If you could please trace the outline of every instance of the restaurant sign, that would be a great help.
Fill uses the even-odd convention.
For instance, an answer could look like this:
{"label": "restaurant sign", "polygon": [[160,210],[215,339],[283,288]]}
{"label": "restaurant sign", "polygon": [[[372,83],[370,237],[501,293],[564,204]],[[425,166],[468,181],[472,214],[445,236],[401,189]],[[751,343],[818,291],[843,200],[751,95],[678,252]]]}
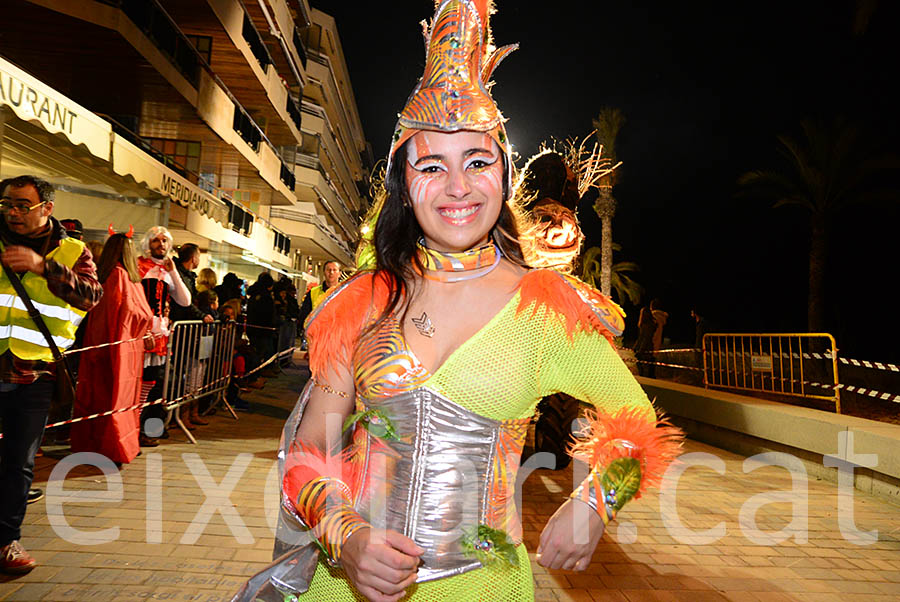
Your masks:
{"label": "restaurant sign", "polygon": [[30,122],[38,122],[47,131],[54,134],[62,134],[74,145],[84,145],[94,156],[109,161],[111,127],[107,122],[0,57],[0,106],[8,106],[18,118]]}

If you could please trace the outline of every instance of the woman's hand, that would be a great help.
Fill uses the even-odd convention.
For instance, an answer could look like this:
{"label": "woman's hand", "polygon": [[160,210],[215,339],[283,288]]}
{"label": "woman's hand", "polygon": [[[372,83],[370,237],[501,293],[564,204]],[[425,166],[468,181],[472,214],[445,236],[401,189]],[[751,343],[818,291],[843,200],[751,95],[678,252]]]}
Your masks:
{"label": "woman's hand", "polygon": [[[569,499],[557,509],[549,520],[542,532],[538,549],[538,563],[546,568],[582,571],[586,569],[590,562],[594,551],[604,532],[604,525],[598,513],[582,502]],[[574,524],[577,519],[580,524]]]}
{"label": "woman's hand", "polygon": [[341,551],[341,563],[351,581],[359,592],[372,602],[395,602],[406,594],[405,589],[416,580],[419,557],[425,551],[409,538],[395,531],[388,530],[384,531],[365,528],[354,532],[345,542]]}

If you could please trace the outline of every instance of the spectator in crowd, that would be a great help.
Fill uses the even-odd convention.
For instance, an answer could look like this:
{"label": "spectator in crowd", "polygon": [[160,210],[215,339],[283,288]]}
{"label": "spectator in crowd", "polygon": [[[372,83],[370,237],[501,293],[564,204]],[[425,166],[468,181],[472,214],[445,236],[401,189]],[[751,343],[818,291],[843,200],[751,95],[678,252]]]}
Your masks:
{"label": "spectator in crowd", "polygon": [[668,313],[662,310],[662,305],[660,299],[653,299],[650,304],[650,307],[656,326],[653,336],[653,350],[658,351],[662,348],[663,336],[663,330],[668,319]]}
{"label": "spectator in crowd", "polygon": [[[142,249],[146,256],[138,257],[138,269],[145,296],[154,315],[151,331],[154,336],[154,345],[145,351],[143,376],[145,397],[154,400],[161,398],[170,322],[169,311],[170,305],[185,307],[191,304],[190,292],[178,273],[173,260],[168,256],[173,240],[171,235],[165,227],[156,226],[149,229],[142,239]],[[159,441],[145,433],[144,425],[149,418],[165,419],[165,412],[159,404],[144,409],[141,416],[142,426],[140,440],[141,446],[157,446]],[[162,436],[168,436],[163,431]]]}
{"label": "spectator in crowd", "polygon": [[104,245],[101,241],[92,240],[86,242],[86,246],[91,252],[95,263],[99,261],[102,251]]}
{"label": "spectator in crowd", "polygon": [[[202,418],[200,412],[208,410],[213,399],[209,394],[205,394],[201,398],[193,400],[180,406],[180,413],[182,422],[190,431],[196,426],[205,426],[209,422]],[[205,383],[206,372],[208,367],[208,361],[201,351],[201,358],[192,358],[187,373],[187,392],[196,393]],[[205,321],[213,321],[218,319],[218,303],[216,294],[214,290],[210,289],[197,293],[196,306]],[[204,330],[201,335],[201,350],[203,349],[202,340],[216,332],[211,330]]]}
{"label": "spectator in crowd", "polygon": [[233,273],[229,272],[223,279],[222,283],[216,287],[216,292],[218,296],[220,304],[224,304],[232,299],[242,299],[244,295],[243,290],[244,282],[238,276]]}
{"label": "spectator in crowd", "polygon": [[701,314],[699,309],[695,306],[691,311],[691,315],[695,322],[695,349],[702,349],[703,345],[703,336],[707,333],[712,331],[711,325],[707,318]]}
{"label": "spectator in crowd", "polygon": [[324,282],[310,289],[306,295],[300,307],[299,316],[299,320],[302,324],[311,312],[318,306],[325,297],[328,291],[339,283],[341,272],[341,265],[336,261],[327,261],[324,267]]}
{"label": "spectator in crowd", "polygon": [[239,396],[241,388],[248,387],[261,388],[260,379],[253,381],[247,378],[247,367],[249,363],[249,343],[244,339],[239,339],[235,346],[231,367],[232,371],[231,378],[229,385],[226,391],[226,399],[233,408],[239,411],[249,411],[250,407],[248,402]]}
{"label": "spectator in crowd", "polygon": [[217,283],[217,277],[214,270],[210,268],[202,268],[198,274],[196,284],[196,289],[198,294],[206,290],[215,290]]}
{"label": "spectator in crowd", "polygon": [[[275,285],[276,296],[275,300],[279,323],[278,342],[277,352],[285,352],[292,348],[298,335],[297,323],[299,316],[299,307],[296,295],[296,288],[288,276],[283,276]],[[291,354],[287,353],[278,361],[283,368],[291,365],[292,359]]]}
{"label": "spectator in crowd", "polygon": [[[82,242],[67,236],[64,229],[52,215],[54,204],[54,188],[49,182],[29,174],[0,181],[0,260],[3,268],[0,274],[0,334],[0,416],[3,437],[0,441],[0,572],[21,573],[30,571],[37,563],[19,542],[27,498],[33,477],[34,458],[43,434],[54,386],[51,362],[54,358],[55,339],[66,347],[74,340],[75,330],[86,312],[98,303],[103,293],[91,254]],[[51,311],[55,319],[50,322],[37,321],[20,307],[26,303],[23,294],[28,296],[41,315]]]}
{"label": "spectator in crowd", "polygon": [[[97,306],[88,316],[84,345],[88,347],[119,341],[130,341],[125,343],[84,351],[82,369],[79,375],[74,416],[81,416],[134,406],[139,402],[144,350],[144,341],[138,338],[150,332],[153,314],[142,289],[130,230],[129,234],[115,233],[107,240],[98,267],[98,279],[103,285],[104,295]],[[140,410],[130,411],[72,424],[71,447],[74,452],[96,452],[104,455],[117,464],[129,463],[139,452]]]}
{"label": "spectator in crowd", "polygon": [[221,309],[220,316],[221,319],[229,321],[238,321],[241,315],[241,300],[238,298],[233,298],[226,301],[220,305]]}
{"label": "spectator in crowd", "polygon": [[265,362],[275,354],[277,339],[277,318],[273,294],[274,280],[268,272],[262,272],[248,291],[247,320],[249,340],[261,362]]}
{"label": "spectator in crowd", "polygon": [[[54,423],[67,420],[72,417],[74,397],[71,388],[67,385],[55,387],[50,409],[48,415],[48,422]],[[81,220],[70,218],[60,220],[60,224],[65,228],[68,237],[83,241],[83,226]],[[49,439],[58,444],[68,444],[70,437],[70,425],[64,425],[54,429],[49,433],[45,433],[45,440]],[[76,382],[80,365],[80,353],[67,357],[68,368]],[[69,350],[82,348],[87,320],[83,320],[76,331],[75,341]],[[86,244],[91,253],[95,265],[99,265],[99,259],[103,244],[92,240]],[[29,503],[34,502],[34,495],[30,490],[29,495]]]}
{"label": "spectator in crowd", "polygon": [[176,269],[190,294],[190,303],[183,306],[176,304],[171,310],[170,318],[172,322],[191,320],[202,320],[210,323],[213,319],[200,311],[196,305],[197,293],[196,283],[197,275],[193,270],[199,265],[200,255],[199,247],[193,243],[186,243],[179,246],[176,262]]}
{"label": "spectator in crowd", "polygon": [[[60,223],[66,230],[67,235],[78,240],[83,240],[83,225],[80,220],[72,218],[60,219]],[[95,263],[98,258],[99,254],[94,256]]]}
{"label": "spectator in crowd", "polygon": [[217,293],[212,289],[207,289],[198,293],[197,302],[198,309],[206,315],[208,315],[215,320],[219,319],[218,307],[219,308]]}
{"label": "spectator in crowd", "polygon": [[653,339],[657,326],[651,307],[645,305],[640,312],[638,326],[638,336],[634,348],[636,358],[638,361],[638,373],[642,376],[653,377],[655,373],[653,363],[654,359],[653,350]]}

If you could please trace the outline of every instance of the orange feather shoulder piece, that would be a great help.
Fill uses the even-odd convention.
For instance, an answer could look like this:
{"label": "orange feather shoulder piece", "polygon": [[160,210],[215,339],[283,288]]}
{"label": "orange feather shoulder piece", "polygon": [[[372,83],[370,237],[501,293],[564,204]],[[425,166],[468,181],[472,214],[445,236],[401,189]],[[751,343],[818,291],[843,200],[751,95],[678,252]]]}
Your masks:
{"label": "orange feather shoulder piece", "polygon": [[520,285],[520,301],[516,312],[521,312],[530,307],[533,315],[543,306],[547,307],[549,315],[555,314],[564,324],[567,334],[571,338],[577,330],[598,332],[609,339],[621,335],[624,329],[624,311],[615,303],[595,289],[573,277],[567,276],[550,269],[534,269],[524,276]]}
{"label": "orange feather shoulder piece", "polygon": [[389,291],[384,278],[366,270],[352,277],[335,288],[310,315],[306,322],[306,329],[309,346],[310,369],[313,375],[322,375],[329,366],[336,364],[349,364],[354,348],[362,330],[370,317],[379,315],[387,303]]}

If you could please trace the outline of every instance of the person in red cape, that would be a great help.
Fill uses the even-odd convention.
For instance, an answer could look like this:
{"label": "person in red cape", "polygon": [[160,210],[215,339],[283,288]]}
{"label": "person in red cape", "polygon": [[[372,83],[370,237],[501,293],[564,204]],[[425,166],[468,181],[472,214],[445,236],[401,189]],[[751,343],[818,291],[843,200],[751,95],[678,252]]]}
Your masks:
{"label": "person in red cape", "polygon": [[[149,332],[153,316],[141,285],[130,230],[128,234],[112,234],[106,242],[99,262],[98,277],[103,286],[104,294],[99,304],[88,316],[84,345],[88,347],[119,341],[129,342],[86,351],[81,361],[74,412],[75,417],[135,406],[139,401],[144,351],[144,342],[139,338]],[[139,452],[139,409],[128,411],[72,424],[71,441],[72,450],[77,452],[86,451],[100,453],[117,463],[129,463]]]}

